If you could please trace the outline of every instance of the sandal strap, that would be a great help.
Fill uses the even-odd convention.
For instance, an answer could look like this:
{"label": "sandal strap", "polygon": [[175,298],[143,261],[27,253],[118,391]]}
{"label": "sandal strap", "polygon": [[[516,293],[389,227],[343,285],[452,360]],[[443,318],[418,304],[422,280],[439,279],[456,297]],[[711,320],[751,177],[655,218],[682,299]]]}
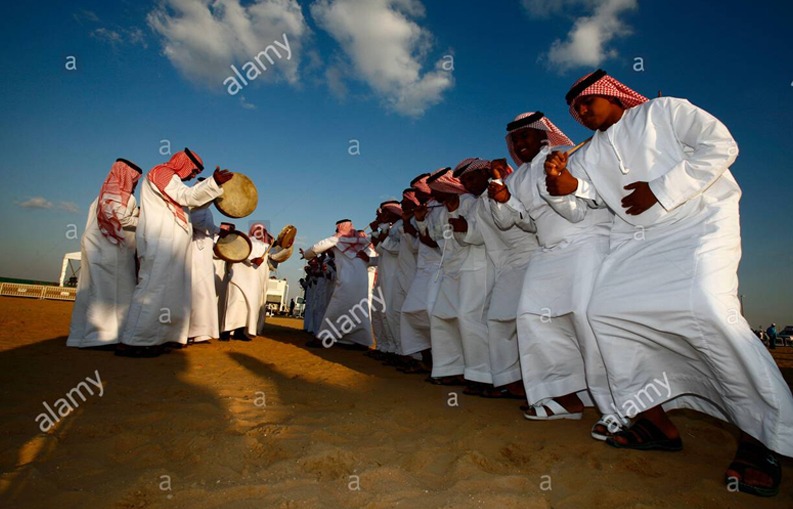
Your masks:
{"label": "sandal strap", "polygon": [[546,409],[550,410],[556,416],[570,413],[561,405],[552,398],[546,398],[531,406],[533,407],[536,417],[547,417],[550,415]]}

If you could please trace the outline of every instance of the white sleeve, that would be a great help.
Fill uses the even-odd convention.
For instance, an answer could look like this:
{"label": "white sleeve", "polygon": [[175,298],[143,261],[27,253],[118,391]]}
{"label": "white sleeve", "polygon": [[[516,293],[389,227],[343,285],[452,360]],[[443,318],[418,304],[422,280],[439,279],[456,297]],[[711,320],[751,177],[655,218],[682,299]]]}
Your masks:
{"label": "white sleeve", "polygon": [[683,159],[664,174],[649,183],[650,188],[662,206],[668,211],[681,205],[706,189],[727,170],[737,157],[738,153],[737,144],[727,128],[718,119],[684,99],[664,98],[664,102],[668,103],[671,124],[678,141],[693,150],[685,155]]}
{"label": "white sleeve", "polygon": [[165,192],[169,197],[182,206],[191,207],[199,207],[211,201],[217,197],[223,194],[222,188],[215,182],[214,178],[209,178],[191,187],[184,185],[177,175],[174,175],[168,184],[165,188]]}
{"label": "white sleeve", "polygon": [[568,171],[579,181],[575,192],[564,196],[553,196],[548,193],[544,177],[538,180],[537,184],[540,195],[556,212],[569,221],[575,223],[582,221],[585,217],[589,208],[604,208],[605,204],[597,193],[595,188],[588,180],[584,169],[575,157],[571,157],[568,163]]}
{"label": "white sleeve", "polygon": [[385,239],[381,241],[380,245],[383,250],[391,254],[396,255],[399,253],[399,246],[400,242],[399,235],[391,231],[395,228],[392,226],[387,235]]}
{"label": "white sleeve", "polygon": [[315,244],[310,248],[304,252],[304,257],[306,260],[310,260],[314,258],[318,255],[336,246],[339,242],[339,238],[334,235],[325,239],[321,240]]}
{"label": "white sleeve", "polygon": [[128,202],[127,207],[120,221],[123,230],[131,231],[135,231],[139,220],[139,209],[135,197],[131,195]]}

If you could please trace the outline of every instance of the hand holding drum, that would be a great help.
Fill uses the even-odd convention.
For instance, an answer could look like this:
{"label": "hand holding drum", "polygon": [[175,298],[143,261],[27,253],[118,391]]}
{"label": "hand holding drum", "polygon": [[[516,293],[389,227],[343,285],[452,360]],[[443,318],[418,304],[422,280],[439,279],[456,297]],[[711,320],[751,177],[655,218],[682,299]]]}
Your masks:
{"label": "hand holding drum", "polygon": [[216,183],[220,186],[232,179],[234,175],[233,173],[227,170],[221,170],[219,166],[215,166],[217,167],[213,173],[213,177]]}
{"label": "hand holding drum", "polygon": [[216,208],[224,215],[233,218],[241,218],[250,215],[256,208],[258,204],[258,193],[256,187],[250,179],[245,175],[239,172],[233,173],[226,170],[220,170],[219,167],[214,171],[213,177],[223,190],[223,194],[214,200]]}

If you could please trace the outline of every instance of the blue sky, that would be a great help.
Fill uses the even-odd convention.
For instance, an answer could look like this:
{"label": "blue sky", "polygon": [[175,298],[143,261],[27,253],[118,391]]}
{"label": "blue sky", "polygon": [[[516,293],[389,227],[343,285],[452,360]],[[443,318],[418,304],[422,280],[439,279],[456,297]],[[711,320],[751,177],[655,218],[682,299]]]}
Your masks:
{"label": "blue sky", "polygon": [[[793,6],[790,2],[651,2],[646,0],[474,1],[387,0],[245,1],[168,0],[163,2],[50,2],[5,6],[1,33],[0,149],[3,184],[0,188],[0,213],[7,219],[0,244],[0,276],[56,280],[63,253],[79,250],[79,241],[66,237],[75,224],[81,233],[88,208],[115,158],[124,157],[147,169],[165,160],[166,139],[174,151],[188,146],[200,154],[210,169],[217,165],[249,175],[259,187],[260,205],[253,215],[237,222],[242,226],[255,219],[268,220],[275,232],[287,223],[297,225],[299,247],[331,235],[336,219],[349,216],[360,228],[370,221],[379,202],[398,195],[414,176],[470,157],[505,157],[504,125],[521,111],[542,110],[575,141],[590,135],[568,115],[563,97],[574,79],[600,66],[645,95],[683,96],[723,120],[738,142],[741,153],[732,170],[742,188],[743,259],[739,273],[747,316],[753,325],[793,324],[793,180],[791,176],[793,93],[793,63],[788,35]],[[229,94],[222,80],[287,33],[291,57],[285,53],[234,96]],[[302,264],[296,255],[279,270],[295,291]],[[65,69],[69,56],[75,57],[77,70]]]}

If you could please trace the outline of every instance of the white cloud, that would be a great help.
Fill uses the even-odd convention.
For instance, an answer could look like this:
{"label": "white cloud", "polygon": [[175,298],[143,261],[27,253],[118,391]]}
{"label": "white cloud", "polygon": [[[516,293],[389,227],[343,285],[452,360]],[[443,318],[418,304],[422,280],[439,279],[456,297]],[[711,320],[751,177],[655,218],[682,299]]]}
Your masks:
{"label": "white cloud", "polygon": [[59,209],[71,213],[76,213],[79,209],[75,203],[66,201],[60,201],[57,205],[45,198],[40,196],[36,196],[21,202],[15,202],[15,204],[22,208],[39,209],[52,209],[57,207]]}
{"label": "white cloud", "polygon": [[78,208],[76,204],[72,202],[65,201],[61,201],[58,205],[59,208],[67,212],[74,213],[78,212]]}
{"label": "white cloud", "polygon": [[91,36],[100,40],[108,42],[112,44],[116,44],[121,42],[122,38],[119,32],[115,31],[102,27],[95,30],[91,32]]}
{"label": "white cloud", "polygon": [[149,26],[162,37],[163,53],[179,71],[189,79],[213,87],[222,87],[224,79],[233,73],[229,67],[233,64],[238,65],[251,60],[275,41],[283,41],[286,34],[291,52],[291,59],[284,57],[277,61],[256,81],[271,81],[283,78],[291,84],[297,84],[302,43],[309,31],[297,0],[255,0],[242,5],[240,0],[164,0],[147,17]]}
{"label": "white cloud", "polygon": [[344,72],[341,67],[334,65],[327,68],[325,72],[325,77],[327,85],[332,94],[340,99],[345,99],[347,95],[348,91],[347,87],[344,82]]}
{"label": "white cloud", "polygon": [[632,29],[619,18],[623,13],[638,8],[638,0],[561,0],[554,2],[544,2],[540,0],[522,0],[523,6],[531,16],[540,18],[583,11],[591,13],[590,15],[577,17],[565,40],[558,39],[553,42],[546,56],[550,65],[564,71],[577,67],[596,67],[606,60],[617,56],[617,51],[607,46],[616,37],[629,35]]}
{"label": "white cloud", "polygon": [[112,29],[104,27],[100,27],[91,31],[90,36],[98,40],[108,43],[115,48],[122,44],[139,45],[147,49],[147,44],[144,32],[138,27],[133,27],[128,29],[124,28],[120,28]]}
{"label": "white cloud", "polygon": [[[420,0],[320,0],[311,6],[311,13],[317,24],[330,33],[340,45],[350,62],[356,78],[366,82],[391,109],[399,114],[416,117],[422,115],[428,108],[442,100],[443,93],[453,85],[453,75],[441,67],[442,61],[438,60],[432,69],[422,73],[422,69],[432,45],[432,34],[412,20],[424,16],[424,8]],[[341,80],[342,67],[336,66],[326,73],[329,87],[337,94],[347,92]]]}
{"label": "white cloud", "polygon": [[24,208],[28,208],[49,209],[53,207],[53,203],[43,197],[32,197],[22,202],[17,202],[17,205]]}
{"label": "white cloud", "polygon": [[92,11],[83,9],[78,12],[73,14],[73,18],[80,24],[82,25],[84,20],[85,21],[91,22],[95,23],[100,21],[99,17]]}
{"label": "white cloud", "polygon": [[240,100],[240,105],[245,109],[251,110],[255,110],[256,106],[253,104],[247,101],[245,97],[241,95]]}

